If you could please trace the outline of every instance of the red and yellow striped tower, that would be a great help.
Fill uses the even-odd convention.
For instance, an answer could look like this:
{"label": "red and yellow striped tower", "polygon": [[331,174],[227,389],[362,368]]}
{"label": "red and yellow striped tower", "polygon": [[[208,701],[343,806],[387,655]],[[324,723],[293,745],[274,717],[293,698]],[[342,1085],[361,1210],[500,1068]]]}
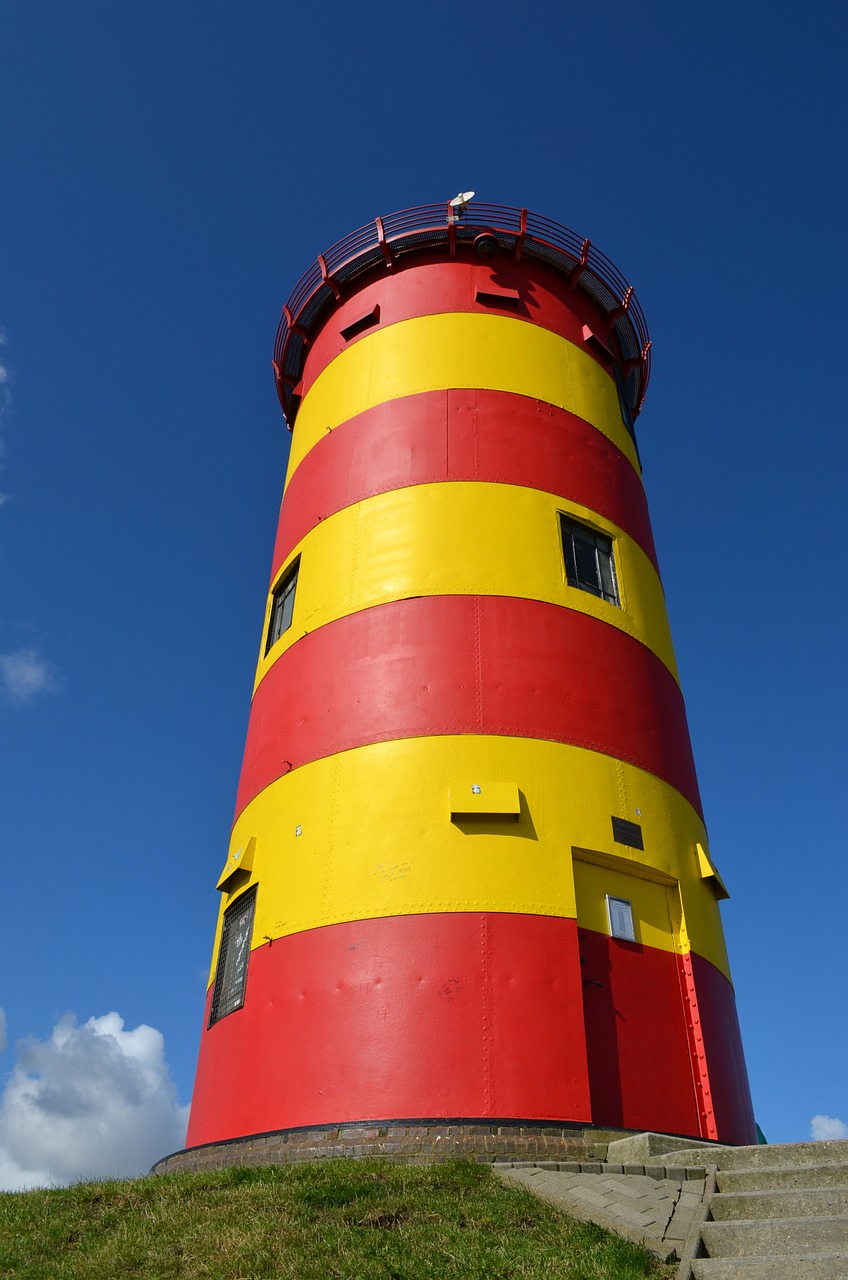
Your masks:
{"label": "red and yellow striped tower", "polygon": [[375,221],[320,257],[284,309],[276,353],[279,392],[293,434],[229,857],[220,878],[221,904],[188,1140],[190,1147],[271,1132],[362,1125],[595,1125],[748,1142],[756,1139],[717,899],[726,895],[709,851],[633,428],[648,378],[649,344],[641,309],[612,263],[572,232],[522,209],[427,206]]}

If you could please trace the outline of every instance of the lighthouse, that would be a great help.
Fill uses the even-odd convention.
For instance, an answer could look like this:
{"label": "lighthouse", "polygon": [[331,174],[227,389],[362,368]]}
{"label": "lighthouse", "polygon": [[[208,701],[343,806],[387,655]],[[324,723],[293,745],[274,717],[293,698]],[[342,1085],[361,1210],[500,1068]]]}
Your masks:
{"label": "lighthouse", "polygon": [[338,1136],[396,1130],[524,1132],[576,1126],[644,1130],[738,1143],[757,1141],[718,903],[727,893],[707,838],[634,430],[649,379],[650,343],[640,304],[617,268],[584,237],[529,211],[479,203],[465,196],[375,219],[318,257],[285,305],[274,352],[278,394],[292,435],[230,845],[216,883],[220,899],[187,1148],[332,1129]]}

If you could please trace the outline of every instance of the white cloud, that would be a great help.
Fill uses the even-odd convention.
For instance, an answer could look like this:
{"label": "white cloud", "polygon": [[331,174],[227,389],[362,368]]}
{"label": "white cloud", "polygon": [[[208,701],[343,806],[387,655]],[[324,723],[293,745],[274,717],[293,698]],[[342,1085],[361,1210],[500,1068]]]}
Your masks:
{"label": "white cloud", "polygon": [[40,694],[51,691],[57,687],[57,675],[52,665],[32,649],[21,649],[0,655],[0,688],[8,701],[20,705],[28,702]]}
{"label": "white cloud", "polygon": [[813,1140],[828,1140],[848,1138],[848,1125],[838,1118],[820,1114],[814,1116],[811,1121],[810,1135]]}
{"label": "white cloud", "polygon": [[49,1039],[21,1041],[16,1047],[17,1061],[0,1098],[0,1191],[65,1184],[75,1180],[134,1176],[146,1173],[153,1162],[183,1145],[189,1108],[180,1106],[164,1053],[164,1041],[161,1032],[145,1024],[125,1031],[123,1019],[114,1011],[78,1026],[72,1014],[59,1020]]}

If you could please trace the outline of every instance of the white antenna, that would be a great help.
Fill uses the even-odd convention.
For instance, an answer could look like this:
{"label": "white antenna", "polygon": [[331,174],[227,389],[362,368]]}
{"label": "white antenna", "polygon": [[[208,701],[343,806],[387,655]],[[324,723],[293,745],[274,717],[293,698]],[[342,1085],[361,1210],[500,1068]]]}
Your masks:
{"label": "white antenna", "polygon": [[458,193],[449,203],[449,206],[457,210],[458,216],[461,216],[470,200],[474,197],[475,191],[467,191]]}

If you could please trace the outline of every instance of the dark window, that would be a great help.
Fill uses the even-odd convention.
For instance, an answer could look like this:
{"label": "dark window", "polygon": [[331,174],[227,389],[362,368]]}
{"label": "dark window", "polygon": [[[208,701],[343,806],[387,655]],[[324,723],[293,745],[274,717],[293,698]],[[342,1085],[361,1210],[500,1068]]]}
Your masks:
{"label": "dark window", "polygon": [[274,592],[273,597],[267,642],[265,653],[269,651],[273,645],[291,625],[299,567],[299,557],[285,574]]}
{"label": "dark window", "polygon": [[635,849],[644,850],[642,830],[639,824],[613,816],[611,820],[614,841]]}
{"label": "dark window", "polygon": [[244,1001],[256,898],[256,885],[235,902],[225,913],[210,1015],[209,1026],[243,1006]]}
{"label": "dark window", "polygon": [[619,600],[611,538],[561,515],[562,538],[565,558],[566,576],[568,584],[602,598],[618,606]]}

